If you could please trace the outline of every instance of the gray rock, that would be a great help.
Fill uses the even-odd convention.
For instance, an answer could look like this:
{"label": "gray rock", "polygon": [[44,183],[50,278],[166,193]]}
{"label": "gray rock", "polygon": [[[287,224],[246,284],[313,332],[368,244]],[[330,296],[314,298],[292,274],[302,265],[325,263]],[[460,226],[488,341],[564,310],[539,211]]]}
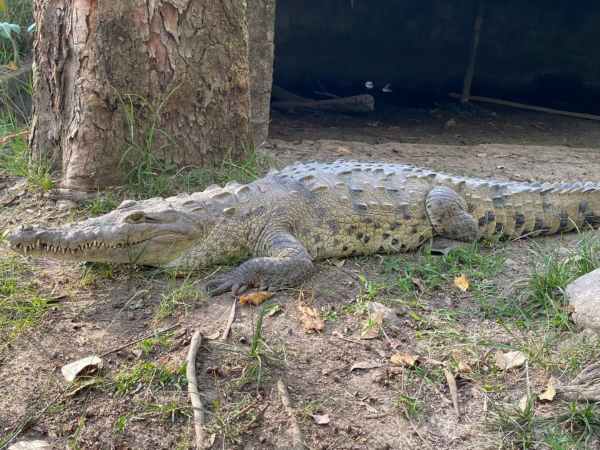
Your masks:
{"label": "gray rock", "polygon": [[369,302],[369,313],[371,314],[379,311],[382,312],[382,316],[384,321],[389,325],[394,326],[400,326],[400,320],[396,314],[396,311],[380,303],[374,302]]}
{"label": "gray rock", "polygon": [[566,292],[568,297],[569,303],[574,309],[572,316],[574,322],[583,326],[594,330],[600,333],[600,268],[580,277],[567,286]]}

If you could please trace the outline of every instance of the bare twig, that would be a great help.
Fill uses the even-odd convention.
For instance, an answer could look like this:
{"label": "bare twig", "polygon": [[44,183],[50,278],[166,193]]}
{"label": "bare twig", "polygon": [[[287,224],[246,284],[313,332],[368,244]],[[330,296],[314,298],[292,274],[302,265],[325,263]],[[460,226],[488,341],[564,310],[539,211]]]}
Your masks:
{"label": "bare twig", "polygon": [[205,448],[205,431],[203,427],[204,423],[204,409],[198,389],[196,374],[196,364],[195,364],[197,353],[202,341],[201,332],[197,331],[193,335],[187,357],[186,377],[188,380],[188,393],[192,406],[194,418],[194,426],[196,437],[196,444],[198,449],[202,449]]}
{"label": "bare twig", "polygon": [[29,135],[29,131],[23,131],[18,133],[5,136],[4,138],[0,139],[0,145],[2,145],[9,141],[9,140],[22,136]]}
{"label": "bare twig", "polygon": [[234,298],[227,324],[226,325],[225,329],[220,339],[220,341],[225,341],[227,338],[229,334],[232,325],[235,318],[236,306],[236,299]]}
{"label": "bare twig", "polygon": [[258,422],[263,419],[265,413],[269,406],[269,404],[266,404],[264,408],[258,412],[256,416],[244,427],[247,431],[257,426]]}
{"label": "bare twig", "polygon": [[154,333],[162,334],[178,327],[182,324],[179,322],[167,328],[157,332],[153,332],[153,333],[129,342],[128,343],[116,348],[102,354],[98,357],[102,358],[108,355],[116,352],[146,339],[149,339],[156,335]]}
{"label": "bare twig", "polygon": [[457,417],[460,417],[460,412],[458,392],[455,376],[452,373],[448,368],[444,368],[443,370],[448,384],[451,396],[452,401]]}
{"label": "bare twig", "polygon": [[292,405],[290,399],[290,395],[288,390],[284,383],[280,379],[277,384],[278,390],[280,394],[283,405],[290,418],[291,425],[290,429],[292,436],[292,448],[295,450],[302,450],[306,449],[304,436],[300,428],[296,419]]}
{"label": "bare twig", "polygon": [[234,421],[240,417],[241,417],[247,412],[255,406],[255,404],[251,403],[233,415],[229,418],[229,421],[233,422]]}

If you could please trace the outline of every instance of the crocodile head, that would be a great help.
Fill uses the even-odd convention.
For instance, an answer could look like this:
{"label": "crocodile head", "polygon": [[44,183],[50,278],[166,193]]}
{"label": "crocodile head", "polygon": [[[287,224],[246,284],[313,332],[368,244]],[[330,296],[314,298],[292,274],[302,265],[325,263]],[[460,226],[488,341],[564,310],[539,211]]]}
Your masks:
{"label": "crocodile head", "polygon": [[36,226],[22,225],[11,232],[6,239],[10,247],[18,253],[25,255],[43,256],[66,260],[115,263],[125,263],[163,267],[168,266],[194,247],[206,234],[211,221],[195,212],[188,207],[184,207],[185,202],[177,196],[168,199],[156,198],[139,202],[126,200],[115,210],[102,216],[51,228]]}

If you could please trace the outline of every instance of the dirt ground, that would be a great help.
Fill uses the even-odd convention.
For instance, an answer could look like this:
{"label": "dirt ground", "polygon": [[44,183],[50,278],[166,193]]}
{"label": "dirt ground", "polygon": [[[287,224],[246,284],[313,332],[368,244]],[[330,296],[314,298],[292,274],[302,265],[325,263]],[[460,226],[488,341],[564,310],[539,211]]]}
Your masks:
{"label": "dirt ground", "polygon": [[[280,378],[289,389],[299,424],[309,449],[404,449],[593,448],[593,440],[554,448],[543,431],[530,447],[519,445],[519,438],[496,426],[501,411],[514,411],[528,390],[535,396],[544,390],[551,375],[565,382],[600,355],[600,341],[587,330],[547,328],[547,319],[498,312],[501,305],[519,304],[523,287],[514,281],[527,277],[539,258],[531,251],[537,244],[525,239],[497,249],[481,246],[482,259],[505,261],[479,283],[490,285],[489,297],[476,296],[473,289],[463,292],[454,285],[454,273],[441,273],[439,284],[400,290],[401,269],[431,264],[424,254],[386,255],[348,259],[341,268],[326,261],[317,263],[314,276],[300,289],[279,292],[263,305],[280,305],[280,311],[265,318],[262,333],[265,353],[261,383],[240,379],[247,375],[254,326],[263,307],[238,306],[229,347],[204,340],[197,361],[197,373],[215,449],[291,449],[290,420],[276,387]],[[172,377],[160,385],[155,365],[163,365],[175,373],[183,366],[192,332],[199,329],[206,336],[223,330],[234,298],[229,293],[207,300],[201,283],[208,271],[193,278],[190,295],[174,296],[170,277],[144,269],[123,267],[89,267],[80,264],[13,256],[2,246],[0,260],[18,262],[22,268],[12,274],[22,283],[32,285],[31,297],[52,298],[37,324],[2,336],[7,341],[0,347],[0,439],[31,418],[18,440],[44,439],[63,449],[193,449],[185,384]],[[349,117],[308,114],[274,117],[271,141],[263,147],[280,167],[297,160],[330,160],[339,158],[411,163],[450,173],[504,180],[600,180],[600,124],[561,117],[472,106],[468,109],[405,110],[401,116]],[[7,228],[25,222],[60,222],[68,219],[73,211],[60,209],[56,201],[30,192],[0,211],[0,220]],[[59,368],[82,357],[106,354],[99,378],[78,390],[63,379]],[[377,339],[360,340],[368,315],[359,308],[362,302],[386,304],[393,312]],[[505,373],[494,366],[494,354],[508,348],[531,351],[529,364]],[[299,305],[314,305],[326,320],[323,332],[306,334],[299,321]],[[124,393],[117,391],[118,374],[129,373],[144,363],[155,363],[151,378],[138,377]],[[535,418],[553,417],[569,409],[571,402],[534,400]],[[575,233],[537,241],[545,248],[573,249],[581,238]],[[460,417],[455,414],[443,368],[449,369],[457,377]],[[389,361],[399,350],[420,358],[420,368],[400,368]],[[158,320],[157,309],[168,297],[175,300],[172,314]],[[146,336],[153,341],[151,346],[123,345]],[[312,415],[329,417],[329,424],[317,424]],[[372,363],[369,369],[351,369],[360,362]],[[251,424],[258,411],[267,407],[264,417]],[[161,345],[159,331],[172,327]],[[458,373],[459,362],[472,370]],[[5,188],[16,180],[0,180]]]}

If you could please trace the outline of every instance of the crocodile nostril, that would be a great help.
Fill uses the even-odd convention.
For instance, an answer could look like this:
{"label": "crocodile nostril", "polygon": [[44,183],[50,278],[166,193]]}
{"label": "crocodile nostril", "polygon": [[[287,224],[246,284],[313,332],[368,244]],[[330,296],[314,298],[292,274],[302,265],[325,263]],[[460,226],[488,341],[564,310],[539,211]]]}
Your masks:
{"label": "crocodile nostril", "polygon": [[23,224],[19,227],[20,231],[29,231],[33,230],[33,228],[32,226]]}

